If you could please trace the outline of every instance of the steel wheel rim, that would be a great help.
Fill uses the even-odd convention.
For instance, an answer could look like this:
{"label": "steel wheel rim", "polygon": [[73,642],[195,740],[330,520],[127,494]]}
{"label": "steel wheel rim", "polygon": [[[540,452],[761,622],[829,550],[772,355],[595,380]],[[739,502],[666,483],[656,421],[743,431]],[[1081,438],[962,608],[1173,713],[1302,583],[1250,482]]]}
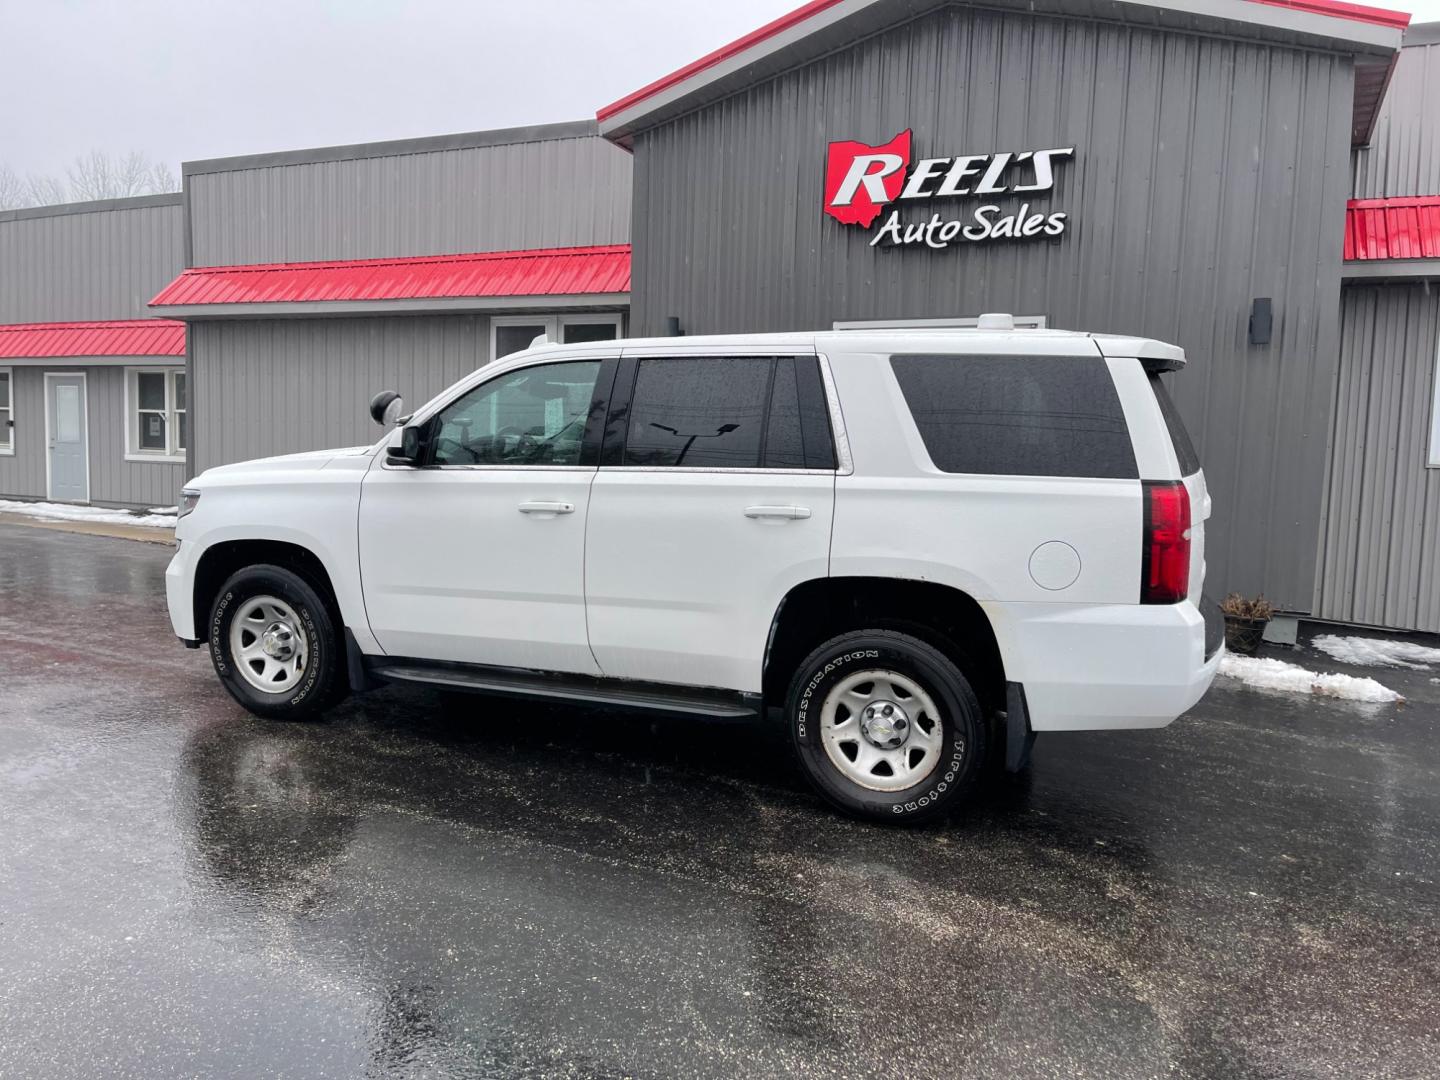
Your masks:
{"label": "steel wheel rim", "polygon": [[904,790],[924,781],[939,765],[943,743],[941,715],[932,698],[916,680],[890,669],[871,669],[850,674],[827,693],[821,711],[821,740],[830,762],[846,779],[870,790],[889,792]]}
{"label": "steel wheel rim", "polygon": [[244,601],[230,624],[229,639],[231,657],[234,667],[251,687],[265,694],[282,694],[288,692],[301,682],[308,668],[309,642],[301,621],[291,606],[271,595],[259,595]]}

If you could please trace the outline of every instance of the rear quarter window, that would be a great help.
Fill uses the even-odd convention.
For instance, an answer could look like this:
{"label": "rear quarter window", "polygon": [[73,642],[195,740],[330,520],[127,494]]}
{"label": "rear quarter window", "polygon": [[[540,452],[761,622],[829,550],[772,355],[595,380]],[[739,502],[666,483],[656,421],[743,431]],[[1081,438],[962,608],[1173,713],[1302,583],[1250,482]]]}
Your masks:
{"label": "rear quarter window", "polygon": [[1151,372],[1148,377],[1162,414],[1177,457],[1181,476],[1187,477],[1201,469],[1201,463],[1190,436],[1181,416],[1169,393],[1162,376]]}
{"label": "rear quarter window", "polygon": [[898,355],[891,357],[892,368],[931,460],[937,468],[950,473],[1138,479],[1136,460],[1119,398],[1104,360],[1099,357],[1036,356]]}

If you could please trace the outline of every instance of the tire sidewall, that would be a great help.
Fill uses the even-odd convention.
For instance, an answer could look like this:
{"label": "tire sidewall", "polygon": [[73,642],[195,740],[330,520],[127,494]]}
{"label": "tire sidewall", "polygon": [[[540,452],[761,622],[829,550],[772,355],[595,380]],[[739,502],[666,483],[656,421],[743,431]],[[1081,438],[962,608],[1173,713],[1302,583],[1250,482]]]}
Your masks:
{"label": "tire sidewall", "polygon": [[[938,816],[960,799],[972,787],[977,765],[983,756],[983,726],[978,702],[964,677],[942,653],[915,639],[895,633],[859,633],[836,639],[813,652],[799,668],[793,680],[786,713],[797,754],[807,776],[825,798],[847,813],[888,822],[917,822]],[[825,698],[838,682],[852,673],[873,668],[893,670],[917,680],[938,706],[945,747],[939,764],[922,782],[900,791],[886,792],[866,789],[844,777],[830,760],[823,743],[820,726]]]}
{"label": "tire sidewall", "polygon": [[[212,606],[209,622],[209,650],[216,673],[234,698],[254,713],[276,717],[309,715],[324,707],[326,695],[333,682],[336,659],[336,645],[333,624],[319,596],[310,585],[293,572],[275,566],[257,566],[240,570],[224,583]],[[257,595],[271,595],[286,602],[296,614],[307,639],[309,663],[302,681],[284,694],[267,694],[256,689],[241,675],[230,652],[229,636],[232,622],[245,601]]]}

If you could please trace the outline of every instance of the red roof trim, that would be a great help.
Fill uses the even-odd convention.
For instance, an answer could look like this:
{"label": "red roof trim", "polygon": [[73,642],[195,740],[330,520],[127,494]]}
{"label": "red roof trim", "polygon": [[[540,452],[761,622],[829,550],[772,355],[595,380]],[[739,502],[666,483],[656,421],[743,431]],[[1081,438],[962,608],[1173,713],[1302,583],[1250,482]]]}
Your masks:
{"label": "red roof trim", "polygon": [[1349,261],[1440,258],[1440,195],[1351,200],[1347,204],[1343,259]]}
{"label": "red roof trim", "polygon": [[184,271],[150,302],[153,307],[227,304],[360,301],[528,296],[561,296],[626,293],[630,290],[630,245],[616,245],[392,258],[191,268]]}
{"label": "red roof trim", "polygon": [[[666,90],[759,44],[837,5],[843,0],[812,0],[795,10],[647,85],[597,110],[596,117],[602,122],[644,100]],[[1400,29],[1409,26],[1412,17],[1406,13],[1336,0],[1247,0],[1251,2]]]}
{"label": "red roof trim", "polygon": [[186,349],[185,323],[168,319],[35,323],[0,325],[0,359],[91,357],[184,357]]}

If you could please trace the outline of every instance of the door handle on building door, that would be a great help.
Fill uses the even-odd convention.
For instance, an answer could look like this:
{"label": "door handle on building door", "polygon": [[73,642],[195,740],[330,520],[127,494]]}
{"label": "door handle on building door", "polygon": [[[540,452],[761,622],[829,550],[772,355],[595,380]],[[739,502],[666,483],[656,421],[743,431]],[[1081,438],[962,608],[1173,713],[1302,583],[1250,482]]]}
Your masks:
{"label": "door handle on building door", "polygon": [[773,519],[788,520],[805,519],[811,516],[810,508],[798,506],[776,506],[758,505],[745,508],[744,512],[745,516],[754,519]]}
{"label": "door handle on building door", "polygon": [[556,515],[573,513],[575,509],[574,503],[555,501],[528,501],[520,503],[518,508],[521,513],[551,516]]}

